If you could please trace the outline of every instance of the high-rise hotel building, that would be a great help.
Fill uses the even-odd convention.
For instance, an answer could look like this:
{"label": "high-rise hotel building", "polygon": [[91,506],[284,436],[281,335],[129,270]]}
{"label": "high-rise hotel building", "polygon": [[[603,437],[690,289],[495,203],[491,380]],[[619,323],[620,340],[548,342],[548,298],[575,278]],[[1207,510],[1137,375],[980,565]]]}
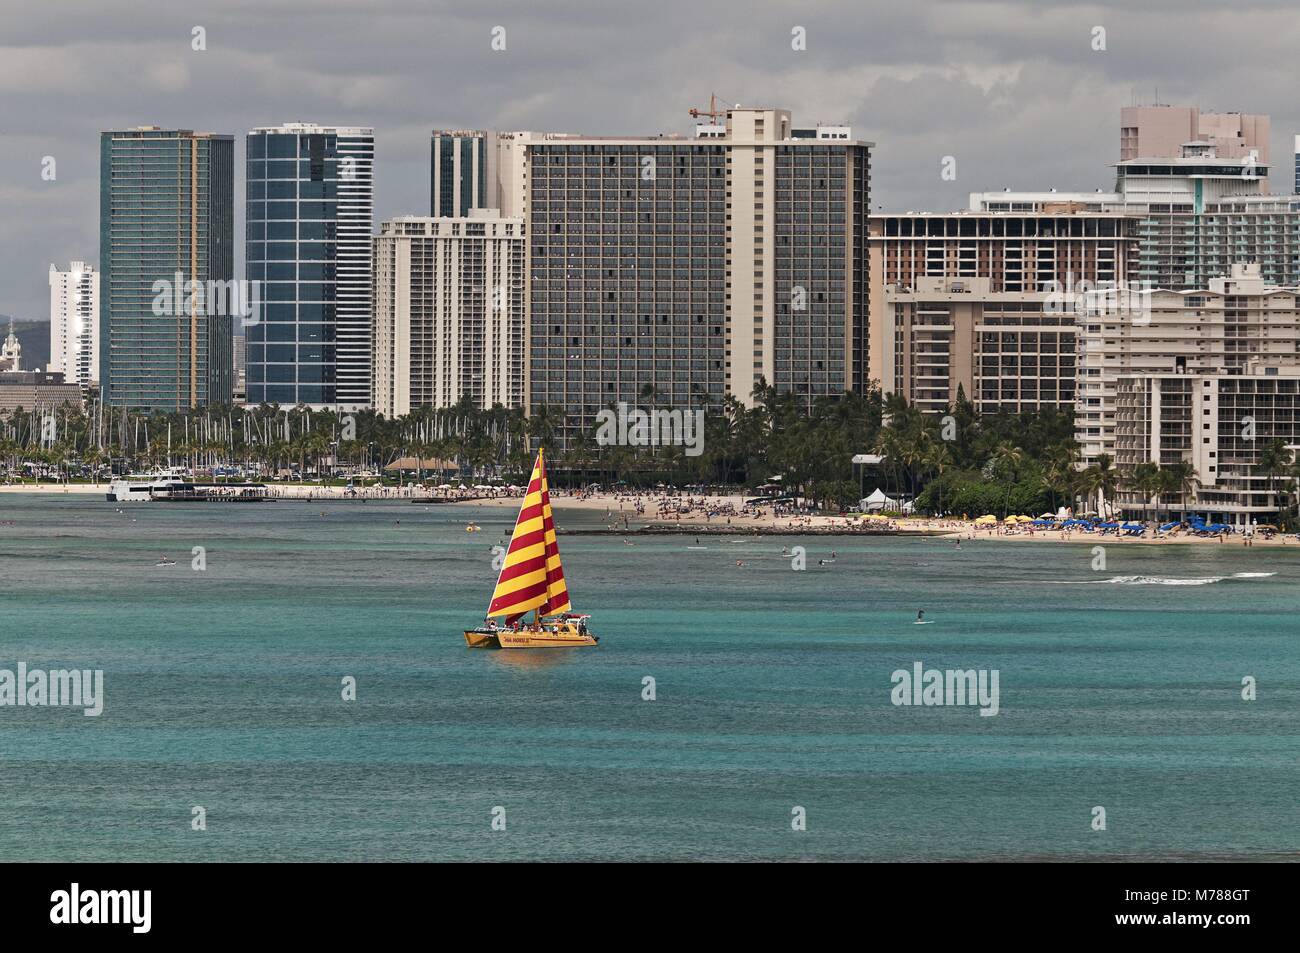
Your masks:
{"label": "high-rise hotel building", "polygon": [[61,373],[66,382],[85,386],[99,383],[100,353],[100,317],[99,312],[100,276],[97,270],[84,262],[74,260],[66,272],[51,264],[49,271],[50,303],[50,358],[47,371]]}
{"label": "high-rise hotel building", "polygon": [[551,404],[569,413],[566,436],[589,427],[597,412],[612,402],[642,403],[643,388],[652,386],[659,405],[684,407],[728,394],[749,405],[758,381],[811,398],[864,387],[867,380],[867,280],[866,227],[870,178],[870,143],[852,140],[843,126],[796,137],[788,110],[737,107],[726,112],[725,123],[697,126],[695,138],[571,138],[528,142],[527,218],[530,254],[530,408]]}
{"label": "high-rise hotel building", "polygon": [[1116,457],[1117,381],[1126,376],[1150,374],[1252,374],[1257,366],[1300,367],[1300,314],[1296,289],[1267,284],[1256,264],[1234,264],[1228,277],[1211,279],[1206,289],[1191,291],[1154,291],[1149,297],[1149,305],[1141,314],[1109,313],[1104,307],[1079,319],[1079,405],[1076,420],[1077,436],[1084,460],[1093,460],[1101,452]]}
{"label": "high-rise hotel building", "polygon": [[870,377],[887,393],[898,393],[927,411],[941,412],[963,395],[983,413],[1032,411],[1047,407],[1074,409],[1076,399],[1077,333],[1074,296],[1080,289],[1123,285],[1137,265],[1136,222],[1119,213],[1089,211],[1081,204],[1047,192],[1035,201],[1005,202],[1002,207],[955,213],[874,214],[870,219],[871,320]]}
{"label": "high-rise hotel building", "polygon": [[[1300,444],[1300,288],[1267,285],[1255,264],[1234,264],[1230,277],[1213,279],[1205,291],[1155,292],[1149,320],[1116,322],[1099,316],[1086,332],[1081,363],[1102,407],[1099,426],[1079,435],[1086,454],[1109,453],[1125,472],[1142,463],[1190,464],[1195,474],[1195,511],[1238,525],[1271,518],[1282,501],[1278,495],[1289,483],[1260,467],[1265,453],[1277,440],[1290,447]],[[1148,518],[1166,513],[1182,503],[1180,493],[1161,501],[1149,499],[1130,487],[1121,487],[1117,501],[1124,512]]]}
{"label": "high-rise hotel building", "polygon": [[1127,484],[1120,485],[1116,504],[1125,515],[1141,518],[1162,518],[1186,508],[1211,520],[1240,526],[1271,520],[1291,494],[1295,479],[1261,466],[1266,453],[1277,440],[1291,449],[1300,444],[1300,367],[1293,364],[1251,364],[1243,372],[1191,371],[1184,373],[1151,372],[1118,378],[1115,465],[1127,473],[1142,462],[1169,466],[1187,462],[1195,475],[1194,495],[1171,493],[1162,498],[1149,497]]}
{"label": "high-rise hotel building", "polygon": [[494,406],[523,407],[526,375],[525,247],[523,219],[501,217],[493,210],[477,210],[466,217],[401,217],[382,223],[380,235],[374,239],[375,274],[372,405],[390,419],[421,407],[446,408],[466,400],[484,410]]}
{"label": "high-rise hotel building", "polygon": [[1233,263],[1258,263],[1263,279],[1276,285],[1300,284],[1300,197],[1267,194],[1269,167],[1253,147],[1242,157],[1240,144],[1229,149],[1229,156],[1220,155],[1214,142],[1194,142],[1184,145],[1178,155],[1123,159],[1116,167],[1116,191],[1071,193],[997,192],[971,194],[970,209],[982,212],[1029,211],[1066,204],[1090,213],[1122,215],[1132,220],[1138,248],[1129,278],[1160,290],[1205,289],[1211,279],[1228,275]]}
{"label": "high-rise hotel building", "polygon": [[371,297],[374,135],[371,128],[323,126],[306,122],[254,129],[247,134],[246,277],[261,284],[259,319],[246,323],[246,402],[351,409],[369,406],[371,379]]}
{"label": "high-rise hotel building", "polygon": [[205,295],[186,293],[195,287],[227,286],[233,279],[233,137],[150,126],[101,133],[100,163],[100,385],[106,404],[174,411],[232,399],[231,317]]}

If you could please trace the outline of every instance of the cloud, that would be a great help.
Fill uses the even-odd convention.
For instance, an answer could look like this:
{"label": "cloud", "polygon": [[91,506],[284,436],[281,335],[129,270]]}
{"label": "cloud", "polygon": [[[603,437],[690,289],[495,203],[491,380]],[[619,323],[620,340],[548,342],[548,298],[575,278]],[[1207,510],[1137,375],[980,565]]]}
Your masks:
{"label": "cloud", "polygon": [[[1274,188],[1290,182],[1290,134],[1300,128],[1300,112],[1291,93],[1300,22],[1288,0],[1160,0],[1089,3],[857,0],[657,0],[655,4],[560,0],[468,4],[458,0],[301,0],[110,4],[94,0],[68,0],[57,5],[0,7],[0,312],[45,316],[48,263],[98,256],[98,132],[107,128],[152,124],[235,134],[294,119],[376,128],[376,218],[428,210],[427,132],[436,127],[558,130],[598,134],[689,133],[689,107],[704,106],[715,91],[723,101],[788,106],[799,121],[849,121],[859,136],[874,140],[873,204],[889,209],[950,209],[964,206],[969,192],[997,188],[1109,189],[1118,147],[1118,109],[1140,98],[1273,114]],[[58,157],[58,182],[42,183],[38,174],[44,154]],[[944,156],[957,158],[957,180],[939,178]],[[506,27],[506,51],[490,47],[494,26]],[[791,49],[791,29],[804,27],[807,50]],[[206,50],[191,49],[193,27],[205,28]],[[1096,25],[1106,30],[1106,51],[1091,48]]]}

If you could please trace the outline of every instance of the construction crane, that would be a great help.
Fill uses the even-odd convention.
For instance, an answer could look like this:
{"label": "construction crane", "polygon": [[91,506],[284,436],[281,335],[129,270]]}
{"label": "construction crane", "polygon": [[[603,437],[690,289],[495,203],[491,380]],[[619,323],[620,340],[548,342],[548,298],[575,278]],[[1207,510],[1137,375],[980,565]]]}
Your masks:
{"label": "construction crane", "polygon": [[717,125],[719,119],[725,120],[726,114],[726,109],[720,110],[717,107],[716,95],[711,93],[709,107],[708,111],[695,108],[690,108],[688,112],[691,117],[697,119],[705,116],[709,117],[713,124]]}

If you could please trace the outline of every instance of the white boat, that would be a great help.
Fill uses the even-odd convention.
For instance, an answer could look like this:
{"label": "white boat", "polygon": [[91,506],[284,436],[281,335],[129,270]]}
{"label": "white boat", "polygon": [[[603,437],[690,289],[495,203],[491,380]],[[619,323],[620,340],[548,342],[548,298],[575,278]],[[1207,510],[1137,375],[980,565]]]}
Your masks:
{"label": "white boat", "polygon": [[155,491],[160,495],[170,494],[173,489],[178,489],[186,485],[184,480],[178,475],[168,474],[151,476],[143,475],[134,475],[113,480],[110,484],[106,496],[107,501],[120,503],[125,502],[149,501],[155,498]]}
{"label": "white boat", "polygon": [[261,483],[197,483],[185,477],[181,468],[172,468],[167,473],[153,476],[132,476],[112,480],[106,495],[107,502],[161,501],[180,502],[260,502],[269,499],[266,486]]}

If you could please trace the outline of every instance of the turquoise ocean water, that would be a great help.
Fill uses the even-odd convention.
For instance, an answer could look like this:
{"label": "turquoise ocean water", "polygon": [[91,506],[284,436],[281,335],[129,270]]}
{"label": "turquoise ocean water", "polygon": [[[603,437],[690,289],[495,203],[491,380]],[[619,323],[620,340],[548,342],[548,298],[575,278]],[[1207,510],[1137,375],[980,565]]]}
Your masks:
{"label": "turquoise ocean water", "polygon": [[[1300,549],[1108,546],[1106,570],[1093,571],[1091,546],[922,539],[780,538],[694,538],[568,535],[559,540],[576,609],[593,612],[600,647],[561,653],[468,651],[459,630],[481,619],[494,577],[490,547],[509,532],[514,511],[404,504],[111,505],[98,498],[0,496],[0,558],[0,668],[103,668],[106,708],[98,719],[70,709],[0,707],[0,860],[1027,859],[1300,858]],[[892,671],[925,667],[999,670],[1001,713],[981,718],[975,708],[910,708],[891,705]],[[792,572],[781,546],[806,545],[809,570]],[[1240,699],[1244,675],[1258,679],[1258,701]],[[206,808],[208,831],[191,831],[192,806]],[[341,678],[357,678],[357,701],[341,700]],[[1107,809],[1107,831],[1090,830],[1094,805]],[[206,548],[206,571],[190,569],[192,546]],[[806,809],[807,831],[791,830],[792,807]],[[559,510],[561,527],[582,528],[584,516]],[[505,807],[506,831],[491,830],[493,807]],[[641,700],[644,677],[655,678],[656,701]],[[920,608],[933,625],[912,625]]]}

